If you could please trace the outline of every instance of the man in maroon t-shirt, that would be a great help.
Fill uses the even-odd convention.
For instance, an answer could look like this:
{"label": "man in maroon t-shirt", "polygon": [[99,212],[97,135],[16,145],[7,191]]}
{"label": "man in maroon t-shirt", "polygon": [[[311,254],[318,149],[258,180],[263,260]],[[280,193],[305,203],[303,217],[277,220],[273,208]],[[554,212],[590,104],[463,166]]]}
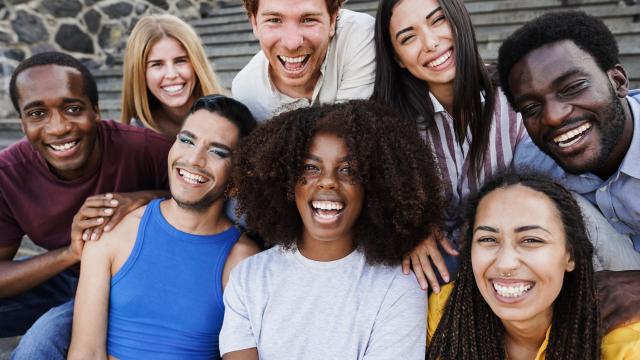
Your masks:
{"label": "man in maroon t-shirt", "polygon": [[[167,153],[173,141],[147,130],[132,127],[109,121],[100,121],[97,87],[91,74],[76,58],[60,53],[42,53],[23,61],[11,77],[10,92],[13,103],[19,113],[26,138],[0,152],[0,337],[21,335],[29,328],[14,354],[14,358],[65,358],[68,345],[72,314],[72,304],[77,278],[76,266],[79,262],[85,240],[95,240],[103,229],[108,231],[128,212],[163,194],[167,188]],[[44,254],[21,260],[13,260],[24,234],[49,251]]]}

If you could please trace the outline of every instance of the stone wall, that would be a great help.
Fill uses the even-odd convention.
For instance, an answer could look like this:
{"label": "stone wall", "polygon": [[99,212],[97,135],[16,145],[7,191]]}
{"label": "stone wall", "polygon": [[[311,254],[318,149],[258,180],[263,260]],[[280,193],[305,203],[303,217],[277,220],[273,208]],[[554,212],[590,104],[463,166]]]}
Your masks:
{"label": "stone wall", "polygon": [[179,16],[184,19],[196,19],[206,17],[214,11],[214,0],[0,0],[0,119],[16,116],[9,101],[8,90],[10,76],[19,62],[32,55],[41,52],[55,50],[67,52],[82,60],[91,69],[109,67],[121,58],[129,31],[141,15],[168,12]]}

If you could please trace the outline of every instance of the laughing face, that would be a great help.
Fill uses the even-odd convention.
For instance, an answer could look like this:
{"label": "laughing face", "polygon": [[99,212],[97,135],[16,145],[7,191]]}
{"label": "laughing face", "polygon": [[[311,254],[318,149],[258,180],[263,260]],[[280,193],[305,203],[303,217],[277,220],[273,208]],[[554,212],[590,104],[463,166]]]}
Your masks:
{"label": "laughing face", "polygon": [[189,111],[194,99],[194,91],[197,81],[195,73],[187,53],[182,45],[175,39],[171,37],[163,37],[156,43],[152,47],[148,55],[146,65],[146,78],[147,86],[149,90],[161,104],[164,110],[174,113],[183,113]]}
{"label": "laughing face", "polygon": [[623,106],[622,100],[627,94],[627,79],[623,69],[619,66],[605,72],[600,69],[593,57],[578,47],[570,39],[546,45],[532,51],[515,64],[509,76],[509,81],[514,97],[517,110],[522,113],[524,123],[531,138],[541,149],[555,159],[566,171],[576,174],[592,172],[606,179],[618,167],[630,142],[632,125],[630,113]]}
{"label": "laughing face", "polygon": [[390,23],[389,34],[395,53],[396,59],[400,67],[405,68],[415,77],[428,83],[431,90],[435,91],[442,86],[452,87],[455,76],[455,39],[451,26],[437,0],[401,0],[394,6]]}
{"label": "laughing face", "polygon": [[254,34],[259,41],[262,49],[269,62],[269,69],[271,81],[280,92],[292,97],[302,97],[311,98],[313,90],[320,75],[320,70],[325,58],[330,41],[335,33],[336,19],[337,14],[329,14],[325,0],[260,0],[256,15],[250,16]]}
{"label": "laughing face", "polygon": [[344,140],[332,134],[318,133],[314,137],[303,165],[302,177],[295,187],[295,201],[304,226],[303,233],[303,243],[314,241],[337,241],[352,245],[353,237],[353,228],[362,210],[364,195],[364,190],[361,184],[354,181],[347,147]]}
{"label": "laughing face", "polygon": [[93,105],[85,92],[82,74],[77,69],[56,65],[44,65],[30,68],[20,73],[16,80],[16,85],[22,128],[27,138],[33,147],[46,161],[52,172],[62,179],[69,180],[81,177],[96,167],[99,159],[99,148],[97,144],[96,121],[100,120],[99,107]]}
{"label": "laughing face", "polygon": [[224,117],[206,110],[198,110],[187,118],[177,138],[168,155],[168,161],[170,172],[170,186],[172,197],[181,208],[197,211],[203,211],[207,209],[215,202],[222,199],[231,173],[231,154],[237,145],[239,132],[237,127]]}
{"label": "laughing face", "polygon": [[473,234],[471,252],[472,267],[476,283],[480,292],[493,311],[503,322],[550,321],[552,313],[552,306],[562,287],[565,272],[573,271],[575,264],[567,250],[564,227],[560,219],[560,215],[551,199],[544,194],[521,185],[493,190],[480,201],[473,226]]}

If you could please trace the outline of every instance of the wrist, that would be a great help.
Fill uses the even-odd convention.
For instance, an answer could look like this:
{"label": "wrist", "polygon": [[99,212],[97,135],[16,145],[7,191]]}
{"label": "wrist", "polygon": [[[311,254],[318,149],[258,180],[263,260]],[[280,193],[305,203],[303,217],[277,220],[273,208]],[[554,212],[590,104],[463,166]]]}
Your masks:
{"label": "wrist", "polygon": [[70,244],[64,251],[62,255],[66,262],[68,262],[70,266],[74,265],[80,262],[81,258],[81,254],[77,250],[73,248],[72,244]]}

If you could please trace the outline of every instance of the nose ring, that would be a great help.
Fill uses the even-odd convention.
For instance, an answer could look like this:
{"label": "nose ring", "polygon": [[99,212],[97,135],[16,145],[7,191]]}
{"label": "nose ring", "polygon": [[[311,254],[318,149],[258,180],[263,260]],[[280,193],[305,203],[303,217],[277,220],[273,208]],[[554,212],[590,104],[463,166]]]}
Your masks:
{"label": "nose ring", "polygon": [[507,278],[511,277],[513,275],[509,272],[504,272],[506,273],[502,273],[501,276]]}

